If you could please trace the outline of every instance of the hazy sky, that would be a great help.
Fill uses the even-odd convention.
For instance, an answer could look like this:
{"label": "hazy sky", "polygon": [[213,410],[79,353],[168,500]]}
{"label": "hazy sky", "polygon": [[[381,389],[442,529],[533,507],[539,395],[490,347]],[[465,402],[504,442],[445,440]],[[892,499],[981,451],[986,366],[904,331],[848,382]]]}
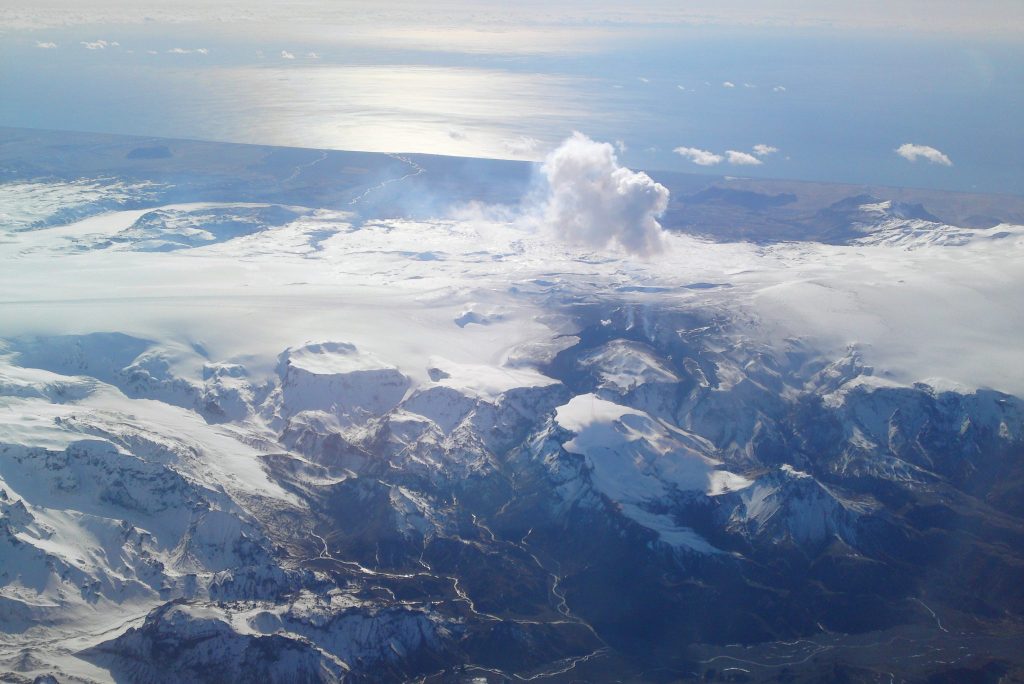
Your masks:
{"label": "hazy sky", "polygon": [[616,144],[621,158],[631,166],[711,173],[1024,193],[1024,137],[1018,124],[1024,108],[1024,5],[1020,0],[969,3],[934,0],[764,3],[743,0],[625,4],[606,2],[523,2],[511,10],[492,2],[391,2],[67,2],[0,2],[0,125],[95,131],[344,149],[537,159],[576,130]]}
{"label": "hazy sky", "polygon": [[775,0],[663,0],[629,3],[596,0],[521,0],[515,4],[496,0],[444,0],[427,3],[417,1],[323,0],[179,0],[171,4],[162,0],[102,0],[85,3],[77,0],[0,1],[0,24],[15,27],[150,21],[257,21],[292,22],[304,20],[317,23],[453,23],[483,25],[574,23],[584,22],[602,24],[683,22],[702,24],[781,26],[824,26],[964,33],[973,32],[1019,36],[1024,24],[1024,9],[1020,0],[986,0],[972,3],[959,0]]}

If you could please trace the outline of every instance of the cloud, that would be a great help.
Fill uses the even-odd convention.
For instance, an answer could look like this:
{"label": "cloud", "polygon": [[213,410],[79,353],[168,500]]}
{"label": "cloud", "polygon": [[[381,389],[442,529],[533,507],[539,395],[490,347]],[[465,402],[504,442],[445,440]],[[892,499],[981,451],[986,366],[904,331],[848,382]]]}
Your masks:
{"label": "cloud", "polygon": [[614,140],[614,145],[619,154],[624,154],[629,149],[625,141],[621,139]]}
{"label": "cloud", "polygon": [[516,138],[502,140],[503,144],[507,152],[513,156],[522,157],[528,157],[535,156],[539,150],[542,143],[538,139],[528,136],[523,135]]}
{"label": "cloud", "polygon": [[735,84],[729,81],[725,81],[722,83],[722,87],[727,88],[735,88]]}
{"label": "cloud", "polygon": [[777,85],[772,88],[773,92],[785,92],[786,88],[781,85]]}
{"label": "cloud", "polygon": [[954,165],[949,157],[937,149],[929,146],[906,143],[895,149],[896,153],[909,161],[914,162],[920,158],[933,163],[948,166]]}
{"label": "cloud", "polygon": [[728,150],[723,154],[692,147],[676,147],[674,152],[688,159],[695,164],[703,166],[711,166],[719,164],[724,161],[734,165],[760,165],[764,163],[757,156],[763,156],[777,152],[777,148],[763,144],[758,144],[753,147],[754,154],[735,150]]}
{"label": "cloud", "polygon": [[620,166],[612,144],[595,142],[578,131],[547,156],[540,170],[547,182],[548,194],[543,209],[543,224],[562,239],[572,244],[600,249],[617,246],[631,253],[644,256],[662,252],[665,246],[663,229],[657,220],[668,206],[669,190],[645,174]]}
{"label": "cloud", "polygon": [[210,51],[206,48],[187,49],[183,48],[174,48],[167,50],[167,54],[178,54],[182,55],[189,54],[196,54],[207,55]]}
{"label": "cloud", "polygon": [[48,42],[36,41],[36,47],[42,49],[54,49],[58,47],[57,43],[52,42]]}
{"label": "cloud", "polygon": [[725,152],[728,163],[735,165],[760,165],[764,163],[755,156],[745,152],[732,150],[728,150]]}
{"label": "cloud", "polygon": [[107,41],[99,38],[98,40],[89,42],[90,41],[83,41],[79,42],[88,50],[102,50],[108,47],[119,47],[119,43],[115,41]]}
{"label": "cloud", "polygon": [[460,141],[464,141],[467,137],[463,131],[456,129],[452,128],[447,130],[447,136],[453,140]]}
{"label": "cloud", "polygon": [[744,88],[752,89],[753,88],[757,88],[756,84],[747,83],[743,83]]}
{"label": "cloud", "polygon": [[691,147],[675,147],[674,152],[688,159],[697,165],[706,166],[716,165],[723,161],[723,156],[709,151]]}
{"label": "cloud", "polygon": [[316,60],[320,59],[320,55],[318,53],[314,52],[310,51],[312,52],[307,52],[305,56],[306,58],[307,59]]}
{"label": "cloud", "polygon": [[294,60],[296,56],[292,53],[286,50],[282,50],[280,54],[281,58],[289,60]]}
{"label": "cloud", "polygon": [[686,90],[685,86],[681,85],[677,85],[676,87],[681,91],[686,91]]}
{"label": "cloud", "polygon": [[638,80],[643,83],[650,83],[650,79],[645,77],[638,77]]}

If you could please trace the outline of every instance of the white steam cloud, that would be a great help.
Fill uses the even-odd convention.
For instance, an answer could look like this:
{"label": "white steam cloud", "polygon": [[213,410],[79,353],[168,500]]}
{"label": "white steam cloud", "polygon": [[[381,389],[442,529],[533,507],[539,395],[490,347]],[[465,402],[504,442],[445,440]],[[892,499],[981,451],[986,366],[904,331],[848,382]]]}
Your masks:
{"label": "white steam cloud", "polygon": [[665,246],[663,229],[657,220],[668,206],[669,190],[643,173],[620,166],[612,144],[595,142],[578,131],[547,156],[540,170],[548,184],[548,196],[543,208],[543,223],[560,238],[572,244],[600,249],[617,246],[633,254],[648,256],[662,251]]}
{"label": "white steam cloud", "polygon": [[907,143],[902,145],[895,150],[897,154],[909,161],[914,162],[920,158],[933,163],[948,166],[954,165],[949,157],[937,149],[929,146]]}

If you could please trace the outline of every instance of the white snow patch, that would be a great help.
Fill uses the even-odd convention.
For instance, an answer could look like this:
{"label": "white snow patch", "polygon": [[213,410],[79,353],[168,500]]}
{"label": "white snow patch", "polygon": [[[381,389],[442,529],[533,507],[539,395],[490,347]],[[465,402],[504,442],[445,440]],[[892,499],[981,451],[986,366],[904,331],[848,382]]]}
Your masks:
{"label": "white snow patch", "polygon": [[441,372],[436,384],[453,389],[466,396],[478,398],[487,401],[494,401],[501,395],[513,389],[540,387],[545,387],[558,384],[557,380],[552,379],[533,369],[524,367],[506,367],[477,364],[461,364],[442,357],[430,357],[430,367]]}
{"label": "white snow patch", "polygon": [[646,511],[643,505],[665,499],[672,491],[694,491],[715,495],[748,487],[752,482],[741,476],[718,469],[719,462],[706,455],[711,446],[703,440],[654,419],[644,412],[601,399],[591,393],[574,397],[569,403],[557,409],[555,419],[559,426],[576,434],[562,446],[566,451],[586,456],[592,483],[595,489],[620,505],[623,513],[640,524],[656,531],[666,543],[684,545],[706,553],[708,545],[691,541],[697,534],[672,524],[670,517]]}

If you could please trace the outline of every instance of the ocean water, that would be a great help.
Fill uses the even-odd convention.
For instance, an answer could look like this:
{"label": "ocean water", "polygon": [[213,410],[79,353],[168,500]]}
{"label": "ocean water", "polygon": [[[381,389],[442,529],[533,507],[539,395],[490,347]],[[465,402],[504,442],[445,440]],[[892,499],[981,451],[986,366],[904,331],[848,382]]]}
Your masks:
{"label": "ocean water", "polygon": [[[538,159],[574,130],[617,144],[621,160],[632,167],[728,175],[863,183],[1024,194],[1024,44],[1005,38],[996,40],[825,28],[731,28],[670,25],[603,25],[375,30],[371,27],[151,25],[141,24],[5,31],[0,40],[0,125],[105,132],[340,149]],[[755,144],[778,148],[755,164],[699,166],[672,151],[677,147],[693,147],[724,155],[729,150],[752,153]],[[893,151],[904,142],[936,147],[953,161],[952,167],[903,159]]]}

